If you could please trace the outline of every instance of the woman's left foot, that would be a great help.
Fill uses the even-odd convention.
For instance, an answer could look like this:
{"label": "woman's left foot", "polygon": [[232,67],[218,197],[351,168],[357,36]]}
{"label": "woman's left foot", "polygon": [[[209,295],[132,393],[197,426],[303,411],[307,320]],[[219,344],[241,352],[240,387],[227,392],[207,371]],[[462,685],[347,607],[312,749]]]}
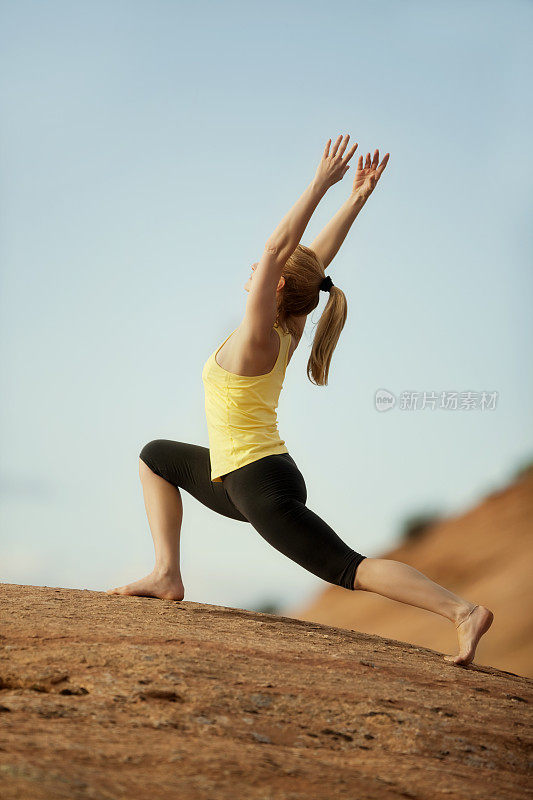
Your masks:
{"label": "woman's left foot", "polygon": [[180,576],[163,574],[154,571],[144,578],[134,583],[112,589],[106,591],[107,594],[111,594],[154,597],[162,599],[175,600],[183,600],[184,596],[184,587]]}
{"label": "woman's left foot", "polygon": [[467,664],[473,661],[477,645],[482,635],[487,632],[491,625],[493,620],[493,613],[487,608],[481,605],[475,605],[456,625],[459,642],[459,653],[454,656],[444,656],[444,660],[449,663],[460,664]]}

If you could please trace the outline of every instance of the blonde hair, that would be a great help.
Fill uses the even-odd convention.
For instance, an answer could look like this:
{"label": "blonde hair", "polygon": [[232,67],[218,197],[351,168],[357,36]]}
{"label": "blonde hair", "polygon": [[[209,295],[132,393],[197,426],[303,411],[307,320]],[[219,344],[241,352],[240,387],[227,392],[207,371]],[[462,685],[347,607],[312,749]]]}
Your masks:
{"label": "blonde hair", "polygon": [[[284,288],[278,293],[278,311],[277,322],[295,336],[299,336],[299,331],[293,328],[290,317],[306,315],[316,308],[319,302],[319,286],[325,275],[324,266],[313,250],[300,243],[287,261],[282,273],[285,280]],[[334,284],[330,289],[327,303],[316,326],[311,352],[307,366],[307,376],[312,383],[319,386],[327,385],[331,359],[347,317],[347,304],[345,293]]]}

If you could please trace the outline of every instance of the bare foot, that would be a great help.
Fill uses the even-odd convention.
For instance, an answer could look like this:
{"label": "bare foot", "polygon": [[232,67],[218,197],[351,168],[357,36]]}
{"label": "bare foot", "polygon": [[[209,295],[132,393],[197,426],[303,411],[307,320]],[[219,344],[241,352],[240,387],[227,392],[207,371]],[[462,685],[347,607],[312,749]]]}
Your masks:
{"label": "bare foot", "polygon": [[183,600],[184,596],[184,587],[180,576],[163,574],[155,571],[136,582],[124,586],[111,589],[106,591],[107,594],[113,594],[154,597],[162,599],[175,600]]}
{"label": "bare foot", "polygon": [[454,656],[443,656],[448,663],[461,664],[467,664],[473,661],[478,642],[482,635],[487,632],[491,625],[493,620],[493,613],[487,608],[481,605],[474,605],[461,620],[456,623],[456,628],[458,633],[459,645],[459,653]]}

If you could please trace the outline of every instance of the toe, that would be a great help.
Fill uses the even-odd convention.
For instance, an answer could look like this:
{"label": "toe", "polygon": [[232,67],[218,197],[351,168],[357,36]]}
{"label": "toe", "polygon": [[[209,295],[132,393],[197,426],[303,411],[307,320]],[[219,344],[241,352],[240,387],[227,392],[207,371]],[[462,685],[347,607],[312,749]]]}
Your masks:
{"label": "toe", "polygon": [[448,662],[458,665],[466,665],[472,661],[472,657],[467,654],[463,655],[457,654],[459,655],[445,657]]}
{"label": "toe", "polygon": [[462,657],[458,655],[452,656],[454,655],[448,655],[444,657],[445,659],[448,663],[457,664],[461,663],[462,659]]}

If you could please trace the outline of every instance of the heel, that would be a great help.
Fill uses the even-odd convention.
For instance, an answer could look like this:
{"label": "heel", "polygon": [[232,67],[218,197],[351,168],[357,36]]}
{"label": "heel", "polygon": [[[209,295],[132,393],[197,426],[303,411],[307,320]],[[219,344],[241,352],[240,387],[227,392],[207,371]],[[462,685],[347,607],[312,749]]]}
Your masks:
{"label": "heel", "polygon": [[479,604],[476,604],[471,610],[467,616],[459,623],[455,626],[457,628],[456,629],[467,620],[476,609],[479,608]]}

